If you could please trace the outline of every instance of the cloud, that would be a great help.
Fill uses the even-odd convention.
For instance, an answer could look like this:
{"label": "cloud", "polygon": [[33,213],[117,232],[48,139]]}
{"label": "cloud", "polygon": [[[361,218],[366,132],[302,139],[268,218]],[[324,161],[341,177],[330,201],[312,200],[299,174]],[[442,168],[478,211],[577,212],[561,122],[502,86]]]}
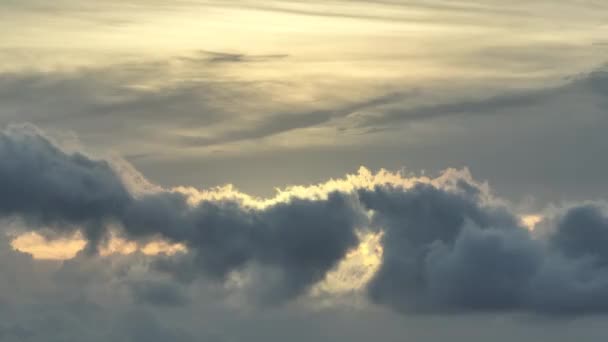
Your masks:
{"label": "cloud", "polygon": [[[126,313],[123,324],[116,324],[120,330],[126,332],[125,334],[129,341],[137,342],[141,341],[160,342],[165,341],[188,342],[195,341],[196,339],[188,334],[181,331],[175,331],[166,327],[152,315],[146,312],[138,311]],[[119,338],[125,336],[117,336]]]}
{"label": "cloud", "polygon": [[[418,2],[380,1],[359,0],[350,2],[356,5],[350,8],[339,3],[329,5],[318,1],[312,1],[310,6],[301,6],[295,1],[286,1],[282,3],[276,3],[265,1],[253,3],[242,2],[237,4],[223,3],[220,6],[245,8],[260,11],[276,12],[286,14],[319,17],[327,17],[335,19],[343,19],[388,22],[415,22],[423,24],[434,23],[444,17],[443,23],[463,23],[463,14],[475,19],[475,15],[489,15],[493,17],[509,17],[513,18],[524,16],[526,12],[503,6],[498,3],[486,3],[454,4],[442,1],[431,4]],[[429,11],[436,13],[436,17],[418,16],[408,16],[408,10]],[[453,15],[446,21],[444,15]],[[366,11],[370,8],[375,8],[374,12]]]}
{"label": "cloud", "polygon": [[[0,98],[4,102],[1,111],[3,123],[27,120],[42,125],[53,127],[59,126],[64,129],[89,130],[91,124],[104,127],[116,132],[122,132],[126,125],[131,134],[143,135],[156,130],[155,121],[171,113],[174,119],[171,128],[184,127],[181,125],[211,125],[229,117],[229,111],[222,111],[214,105],[216,99],[237,90],[238,85],[218,87],[212,87],[212,81],[199,80],[198,82],[173,82],[167,63],[149,61],[140,63],[135,62],[118,65],[66,72],[38,72],[4,73],[0,74]],[[114,126],[110,121],[120,118],[124,126]],[[159,79],[151,80],[150,73],[156,73]],[[135,138],[124,134],[121,139]]]}
{"label": "cloud", "polygon": [[356,123],[357,128],[389,128],[399,124],[419,121],[454,117],[502,115],[506,116],[529,115],[529,111],[517,111],[522,108],[528,109],[535,106],[548,104],[563,96],[567,96],[588,90],[593,95],[602,95],[607,92],[608,74],[602,67],[586,74],[577,76],[556,86],[534,90],[516,91],[508,92],[484,98],[455,100],[444,103],[437,103],[409,108],[402,103],[403,98],[395,96],[392,102],[380,103],[385,106],[377,108],[370,114],[359,117]]}
{"label": "cloud", "polygon": [[180,57],[179,60],[195,63],[239,63],[262,62],[270,60],[287,58],[290,55],[284,54],[276,54],[254,55],[249,55],[241,53],[234,53],[214,51],[199,50],[197,56],[193,57]]}
{"label": "cloud", "polygon": [[107,162],[93,160],[81,154],[66,154],[32,128],[23,130],[10,129],[0,135],[0,178],[5,197],[0,201],[0,213],[7,217],[14,216],[21,218],[35,227],[49,228],[65,234],[81,228],[92,252],[96,252],[101,242],[108,237],[111,223],[120,224],[128,238],[143,239],[158,236],[174,243],[183,243],[195,256],[196,270],[224,280],[232,271],[240,270],[253,262],[275,269],[281,274],[277,290],[273,295],[276,300],[288,299],[299,295],[323,278],[358,242],[355,232],[361,221],[354,204],[346,195],[336,192],[331,194],[324,200],[293,199],[288,202],[276,204],[263,209],[245,208],[237,201],[202,201],[194,206],[189,205],[187,196],[178,192],[162,191],[137,197],[131,194]]}
{"label": "cloud", "polygon": [[[500,0],[445,1],[358,0],[354,1],[146,1],[8,0],[0,13],[0,70],[0,90],[0,125],[28,120],[45,129],[12,127],[0,133],[0,342],[275,341],[514,341],[605,341],[605,316],[608,312],[608,204],[595,200],[606,196],[607,73],[601,69],[551,89],[546,84],[602,63],[606,5],[599,2],[539,1],[515,7]],[[343,176],[361,165],[398,169],[403,165],[435,174],[446,167],[468,167],[513,202],[532,195],[538,204],[504,202],[464,170],[442,172],[438,178],[365,169]],[[67,129],[82,137],[87,153],[48,137]],[[109,148],[132,160],[152,181],[148,181],[129,163],[98,153]],[[327,177],[340,177],[314,185],[291,186],[272,193],[273,186],[319,182]],[[585,201],[543,210],[548,201]],[[207,187],[230,182],[237,185],[201,190],[190,186]]]}
{"label": "cloud", "polygon": [[[201,193],[183,188],[174,190],[158,189],[137,194],[131,192],[108,162],[91,158],[83,154],[64,152],[33,126],[10,127],[0,134],[0,181],[4,190],[0,211],[5,218],[20,218],[33,229],[48,229],[64,236],[81,230],[89,245],[87,256],[94,258],[101,243],[117,228],[125,238],[135,241],[148,241],[153,238],[185,246],[184,252],[155,258],[152,268],[188,285],[202,277],[225,284],[235,281],[237,291],[244,291],[263,303],[277,304],[310,294],[314,286],[326,280],[350,254],[355,252],[365,234],[380,234],[381,256],[377,270],[366,285],[369,297],[374,302],[405,313],[501,312],[534,312],[552,315],[582,315],[608,311],[608,256],[603,249],[608,235],[608,216],[602,203],[583,203],[560,211],[539,224],[550,225],[543,234],[533,234],[507,203],[493,196],[486,185],[475,182],[468,172],[451,170],[434,179],[426,177],[409,178],[385,172],[374,175],[364,169],[357,175],[315,186],[289,188],[272,199],[257,199],[227,188]],[[132,282],[130,288],[136,302],[174,306],[187,302],[184,295],[169,282],[144,280]]]}
{"label": "cloud", "polygon": [[605,265],[608,261],[608,251],[604,248],[608,242],[608,217],[600,206],[591,204],[574,208],[568,211],[561,220],[558,225],[555,233],[552,237],[551,242],[568,257],[577,258],[588,256],[592,256],[601,265]]}
{"label": "cloud", "polygon": [[105,225],[106,221],[113,218],[130,200],[130,194],[106,161],[94,161],[79,153],[68,155],[60,150],[34,128],[29,127],[25,129],[12,128],[0,134],[0,157],[3,161],[0,165],[0,182],[4,195],[0,201],[0,212],[4,216],[19,216],[31,224],[38,226],[52,225],[54,229],[69,232],[74,231],[77,225],[84,230],[86,237],[95,244],[102,238],[100,226]]}
{"label": "cloud", "polygon": [[[527,231],[519,227],[517,218],[505,208],[484,205],[476,191],[471,191],[471,185],[461,182],[459,192],[450,192],[426,185],[417,186],[405,192],[400,189],[380,188],[360,192],[361,201],[365,207],[374,211],[374,225],[384,228],[383,245],[383,260],[380,268],[369,285],[369,294],[374,301],[405,311],[421,312],[430,311],[470,310],[499,308],[503,301],[511,305],[515,303],[501,288],[511,289],[509,282],[517,283],[519,275],[515,273],[494,279],[489,271],[508,272],[507,264],[517,262],[518,253],[507,246],[503,252],[499,248],[504,235],[508,238],[524,235],[524,242]],[[491,258],[482,254],[487,251],[499,253]],[[514,266],[512,270],[518,270],[519,266]]]}
{"label": "cloud", "polygon": [[216,137],[208,137],[186,136],[182,137],[181,142],[187,146],[195,146],[202,147],[227,143],[232,143],[250,140],[256,140],[270,137],[296,130],[317,127],[329,124],[333,120],[344,118],[359,111],[366,110],[370,110],[376,107],[396,101],[398,99],[402,100],[411,96],[411,94],[399,93],[390,93],[384,95],[341,105],[331,109],[317,110],[313,110],[305,112],[293,112],[273,113],[251,124],[250,127],[229,130],[222,133]]}
{"label": "cloud", "polygon": [[383,110],[378,114],[361,118],[357,125],[359,128],[372,127],[389,127],[400,123],[434,119],[446,117],[463,116],[472,116],[489,115],[499,109],[514,107],[525,107],[541,102],[547,97],[553,94],[555,90],[541,90],[541,91],[521,93],[519,94],[504,94],[485,99],[472,100],[442,104],[436,104],[428,106],[422,106],[408,110],[396,106]]}
{"label": "cloud", "polygon": [[174,284],[170,283],[155,281],[148,281],[135,282],[131,286],[131,290],[135,301],[139,303],[147,303],[159,306],[163,306],[170,307],[183,305],[188,302],[188,298],[185,296],[180,288]]}
{"label": "cloud", "polygon": [[[327,99],[294,103],[283,100],[268,101],[268,98],[279,98],[278,94],[298,92],[291,83],[235,78],[228,75],[218,64],[233,62],[263,61],[282,59],[282,55],[253,55],[203,51],[190,56],[179,56],[161,61],[155,60],[133,61],[68,71],[54,70],[49,72],[27,71],[0,74],[0,99],[3,103],[0,113],[0,123],[31,122],[46,129],[73,130],[86,137],[91,145],[111,146],[136,159],[152,158],[159,155],[184,153],[184,148],[199,148],[259,140],[303,129],[331,125],[332,120],[343,118],[355,112],[410,97],[410,93],[391,92],[378,95],[372,94],[360,99],[348,98],[328,103]],[[251,67],[239,66],[242,72],[248,72]],[[158,143],[158,136],[163,137],[163,144]],[[115,138],[106,139],[109,133]]]}
{"label": "cloud", "polygon": [[597,205],[579,205],[565,210],[545,238],[534,237],[529,229],[521,226],[518,219],[505,208],[489,206],[477,198],[477,194],[468,192],[452,193],[427,186],[418,186],[406,192],[388,188],[362,192],[360,196],[363,204],[375,212],[374,223],[383,228],[383,258],[380,268],[368,286],[370,297],[376,302],[393,308],[401,312],[419,313],[492,312],[534,312],[552,315],[574,315],[606,312],[608,302],[604,299],[608,293],[605,245],[605,237],[608,231],[608,217],[603,209]]}
{"label": "cloud", "polygon": [[198,269],[213,277],[224,279],[233,271],[241,270],[253,262],[270,267],[279,272],[279,283],[273,294],[273,300],[289,299],[301,294],[324,277],[358,242],[355,232],[360,220],[354,206],[345,195],[337,193],[331,194],[327,199],[318,201],[302,199],[295,199],[259,210],[242,208],[237,202],[226,201],[214,202],[204,201],[191,208],[183,195],[164,193],[143,198],[136,201],[128,208],[123,221],[125,229],[129,235],[136,238],[157,234],[173,242],[181,242],[195,254],[193,269]]}
{"label": "cloud", "polygon": [[255,140],[264,138],[298,129],[307,128],[326,123],[331,119],[332,115],[331,111],[320,111],[311,113],[298,113],[294,114],[290,113],[277,114],[261,120],[248,128],[243,128],[224,132],[216,137],[209,137],[187,136],[181,137],[180,142],[185,146],[192,146],[203,147],[250,140]]}

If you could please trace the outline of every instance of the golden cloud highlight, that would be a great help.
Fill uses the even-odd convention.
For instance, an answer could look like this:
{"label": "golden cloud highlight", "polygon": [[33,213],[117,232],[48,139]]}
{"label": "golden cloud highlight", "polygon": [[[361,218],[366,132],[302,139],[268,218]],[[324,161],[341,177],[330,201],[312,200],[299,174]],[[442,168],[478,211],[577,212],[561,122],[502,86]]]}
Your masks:
{"label": "golden cloud highlight", "polygon": [[[470,183],[476,184],[483,190],[486,198],[491,199],[486,185],[475,182],[467,169],[447,169],[436,178],[420,175],[409,174],[404,171],[393,172],[382,169],[375,173],[365,167],[360,167],[357,173],[348,174],[344,177],[306,186],[291,186],[281,189],[277,188],[275,197],[268,198],[260,198],[241,192],[232,185],[227,185],[206,190],[201,190],[191,187],[177,187],[170,190],[187,195],[191,206],[203,201],[212,201],[231,200],[236,201],[249,208],[261,209],[280,203],[287,202],[294,198],[303,198],[315,200],[325,199],[329,193],[336,191],[348,193],[361,189],[372,189],[377,186],[388,185],[408,189],[419,183],[430,184],[443,188],[454,188],[457,180],[465,180]],[[381,249],[378,234],[360,236],[362,242],[358,249],[352,252],[342,263],[334,273],[328,275],[327,281],[320,285],[318,291],[341,291],[351,288],[356,288],[367,281],[375,271],[375,267],[380,263]],[[37,259],[65,260],[75,257],[86,245],[86,241],[80,233],[68,237],[50,240],[35,232],[18,235],[12,242],[13,249],[30,254]],[[186,246],[179,244],[171,244],[161,240],[142,243],[128,241],[114,233],[109,240],[100,250],[102,256],[140,252],[149,255],[164,254],[173,254],[186,251]],[[125,163],[113,159],[111,164],[129,186],[130,191],[137,195],[168,190],[157,186],[153,186],[141,174]],[[360,273],[355,277],[348,276],[355,273]]]}
{"label": "golden cloud highlight", "polygon": [[381,264],[383,252],[381,243],[382,233],[372,233],[364,234],[360,233],[359,236],[361,242],[358,247],[347,255],[334,270],[328,273],[324,281],[315,286],[310,293],[314,296],[319,296],[325,294],[336,294],[354,292],[364,287],[371,279]]}
{"label": "golden cloud highlight", "polygon": [[206,190],[201,190],[191,187],[176,187],[171,190],[188,196],[191,206],[203,201],[211,201],[232,200],[237,201],[247,207],[261,209],[280,203],[287,202],[293,198],[301,198],[315,200],[326,199],[328,194],[337,191],[349,193],[359,189],[372,189],[377,186],[388,185],[408,189],[419,183],[430,184],[442,188],[455,188],[455,180],[465,180],[471,184],[476,184],[490,197],[487,185],[478,183],[474,181],[468,169],[448,169],[442,172],[438,177],[434,178],[409,174],[404,171],[398,172],[393,172],[382,169],[375,173],[363,166],[354,174],[347,174],[344,178],[334,179],[317,184],[302,186],[289,186],[282,189],[276,188],[276,196],[269,198],[261,198],[242,193],[231,184]]}
{"label": "golden cloud highlight", "polygon": [[529,215],[525,215],[520,218],[521,220],[523,225],[530,230],[534,230],[537,224],[540,223],[543,219],[543,215],[530,214]]}
{"label": "golden cloud highlight", "polygon": [[[80,233],[73,234],[73,236],[50,240],[35,232],[29,232],[18,236],[12,240],[11,245],[15,250],[32,255],[35,259],[50,260],[65,260],[73,258],[81,251],[85,248],[87,242]],[[186,251],[186,247],[181,244],[171,244],[162,240],[146,242],[142,244],[126,240],[115,235],[113,235],[109,240],[100,250],[101,256],[109,256],[115,254],[121,254],[126,255],[140,252],[146,255],[152,255],[165,254],[172,255],[177,253]]]}

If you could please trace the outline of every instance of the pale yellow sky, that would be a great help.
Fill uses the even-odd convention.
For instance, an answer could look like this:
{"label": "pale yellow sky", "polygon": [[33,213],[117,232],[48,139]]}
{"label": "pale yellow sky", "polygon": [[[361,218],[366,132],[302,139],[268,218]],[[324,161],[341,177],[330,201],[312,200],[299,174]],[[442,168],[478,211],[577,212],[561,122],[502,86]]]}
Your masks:
{"label": "pale yellow sky", "polygon": [[[231,0],[149,1],[9,0],[0,11],[0,70],[18,95],[8,95],[0,112],[3,123],[30,121],[48,131],[73,132],[87,147],[113,151],[134,161],[160,183],[180,184],[168,171],[142,163],[168,162],[213,163],[217,160],[297,150],[322,150],[327,147],[339,148],[397,145],[407,146],[460,134],[464,136],[469,124],[441,126],[431,122],[400,123],[401,131],[364,123],[393,111],[405,111],[400,117],[410,116],[410,110],[460,102],[473,102],[522,91],[553,88],[604,65],[608,49],[608,4],[604,1],[517,1],[479,0],[325,1]],[[357,155],[337,175],[352,171],[367,161]],[[196,185],[218,185],[228,180],[222,179]],[[273,185],[288,185],[291,179]],[[388,166],[384,159],[377,166]],[[113,132],[110,140],[104,132]]]}
{"label": "pale yellow sky", "polygon": [[[199,50],[251,54],[288,54],[290,65],[280,65],[279,79],[287,74],[327,74],[336,76],[401,78],[474,74],[485,75],[521,72],[515,62],[525,63],[532,59],[550,60],[556,57],[543,54],[545,48],[579,48],[583,50],[561,63],[549,64],[544,72],[562,72],[565,64],[572,70],[597,62],[597,55],[590,52],[594,43],[605,39],[608,34],[605,3],[586,1],[586,6],[570,1],[537,1],[533,3],[506,3],[495,1],[412,1],[390,2],[366,1],[174,1],[171,6],[159,1],[126,1],[86,2],[71,0],[48,3],[34,0],[16,1],[0,14],[0,36],[3,50],[27,56],[2,56],[3,68],[20,67],[75,67],[79,65],[111,64],[127,59],[165,59],[191,55]],[[494,49],[507,50],[500,58],[504,61],[491,66],[475,65],[477,61],[492,53]],[[267,70],[258,71],[254,68],[241,78],[269,77]],[[556,54],[571,56],[572,51],[551,51]]]}

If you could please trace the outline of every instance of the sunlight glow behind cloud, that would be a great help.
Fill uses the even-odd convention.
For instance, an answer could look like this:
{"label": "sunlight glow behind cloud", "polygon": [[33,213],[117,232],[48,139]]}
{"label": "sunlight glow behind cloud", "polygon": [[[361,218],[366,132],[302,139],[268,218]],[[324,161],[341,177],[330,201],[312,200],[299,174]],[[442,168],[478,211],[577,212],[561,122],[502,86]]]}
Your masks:
{"label": "sunlight glow behind cloud", "polygon": [[[71,237],[50,240],[35,232],[20,234],[12,240],[11,244],[14,249],[18,251],[30,254],[36,259],[49,260],[68,260],[74,258],[78,253],[84,249],[86,245],[86,241],[79,232]],[[146,255],[153,255],[164,254],[171,255],[181,252],[185,252],[186,248],[180,244],[172,244],[162,241],[153,241],[142,244],[131,242],[116,236],[113,236],[100,251],[100,255],[105,256],[116,254],[128,255],[136,252],[140,252]]]}

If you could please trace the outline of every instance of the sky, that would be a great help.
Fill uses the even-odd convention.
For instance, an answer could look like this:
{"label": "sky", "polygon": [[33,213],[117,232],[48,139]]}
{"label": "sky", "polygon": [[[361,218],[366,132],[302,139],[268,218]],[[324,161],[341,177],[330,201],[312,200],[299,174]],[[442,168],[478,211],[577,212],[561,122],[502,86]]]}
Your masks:
{"label": "sky", "polygon": [[0,7],[0,341],[154,342],[159,341],[422,341],[604,341],[608,306],[608,157],[608,3],[600,0],[506,1],[490,0],[306,0],[106,0],[3,0]]}

